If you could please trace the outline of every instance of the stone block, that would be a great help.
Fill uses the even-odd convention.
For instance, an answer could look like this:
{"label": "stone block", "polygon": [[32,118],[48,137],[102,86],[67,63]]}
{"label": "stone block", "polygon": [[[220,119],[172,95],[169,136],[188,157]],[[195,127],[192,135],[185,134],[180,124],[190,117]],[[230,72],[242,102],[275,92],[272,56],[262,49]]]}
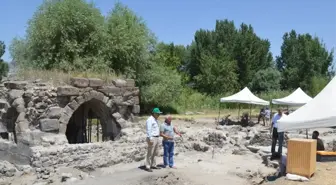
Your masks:
{"label": "stone block", "polygon": [[113,103],[115,103],[117,105],[121,105],[123,102],[123,97],[121,96],[115,96],[113,99]]}
{"label": "stone block", "polygon": [[0,109],[3,109],[7,111],[10,106],[8,102],[6,100],[2,99],[0,99]]}
{"label": "stone block", "polygon": [[59,133],[64,134],[66,133],[67,125],[68,124],[62,123],[60,124]]}
{"label": "stone block", "polygon": [[79,96],[75,99],[76,101],[79,105],[80,105],[84,103],[85,101],[84,97],[83,96]]}
{"label": "stone block", "polygon": [[109,100],[109,98],[105,96],[104,95],[103,101],[102,99],[103,103],[107,104]]}
{"label": "stone block", "polygon": [[87,79],[89,80],[89,87],[99,87],[103,86],[104,81],[100,79],[96,78],[91,78]]}
{"label": "stone block", "polygon": [[90,93],[93,99],[94,98],[97,100],[103,101],[104,97],[104,94],[100,92],[95,91],[91,91]]}
{"label": "stone block", "polygon": [[33,97],[34,93],[34,91],[32,90],[27,90],[26,92],[25,90],[23,97],[29,99]]}
{"label": "stone block", "polygon": [[16,120],[18,122],[26,120],[26,113],[25,112],[21,112],[21,114],[20,112]]}
{"label": "stone block", "polygon": [[16,111],[19,113],[24,112],[26,111],[26,107],[25,109],[24,105],[20,105],[16,107]]}
{"label": "stone block", "polygon": [[60,96],[76,96],[80,94],[80,92],[78,88],[70,86],[60,86],[62,87],[58,87],[57,90],[57,95]]}
{"label": "stone block", "polygon": [[112,115],[116,120],[120,120],[118,119],[122,118],[122,115],[118,112],[114,113]]}
{"label": "stone block", "polygon": [[60,124],[58,119],[41,119],[40,121],[40,125],[41,131],[48,132],[60,131],[59,130],[59,126]]}
{"label": "stone block", "polygon": [[127,128],[128,125],[127,124],[126,120],[125,120],[122,118],[121,118],[117,120],[118,124],[120,125],[122,129]]}
{"label": "stone block", "polygon": [[132,110],[129,110],[129,106],[127,105],[121,105],[123,106],[118,106],[118,112],[122,115],[127,115],[129,112],[130,111]]}
{"label": "stone block", "polygon": [[107,103],[106,104],[107,107],[112,108],[112,107],[114,104],[113,100],[109,99]]}
{"label": "stone block", "polygon": [[133,92],[129,91],[126,91],[123,95],[123,97],[127,98],[126,99],[131,96],[133,96]]}
{"label": "stone block", "polygon": [[47,111],[47,117],[51,119],[58,119],[62,116],[61,115],[63,112],[62,108],[58,107],[50,107]]}
{"label": "stone block", "polygon": [[18,90],[12,89],[14,90],[10,90],[8,94],[8,97],[10,101],[12,101],[20,97],[23,97],[21,96],[25,93],[24,92],[23,90]]}
{"label": "stone block", "polygon": [[133,89],[132,93],[133,91],[133,96],[139,96],[140,95],[140,91],[138,87],[133,88]]}
{"label": "stone block", "polygon": [[21,105],[22,106],[24,106],[25,103],[23,98],[21,97],[16,99],[15,99],[13,103],[12,104],[13,107],[17,107]]}
{"label": "stone block", "polygon": [[83,97],[85,101],[86,102],[92,99],[92,96],[90,92],[85,92],[83,95]]}
{"label": "stone block", "polygon": [[106,96],[117,95],[121,95],[122,91],[121,92],[121,88],[113,86],[106,86],[99,88],[97,91],[104,93]]}
{"label": "stone block", "polygon": [[21,90],[25,89],[25,88],[28,83],[25,81],[12,81],[4,83],[5,87],[9,89],[14,89]]}
{"label": "stone block", "polygon": [[[24,120],[18,121],[16,124],[16,129],[18,133],[23,132],[25,132],[29,130],[29,121],[25,119]],[[20,113],[21,114],[24,112]]]}
{"label": "stone block", "polygon": [[132,97],[134,98],[134,103],[137,105],[141,104],[140,103],[140,101],[139,96]]}
{"label": "stone block", "polygon": [[76,102],[78,101],[74,100],[73,101],[68,104],[68,105],[71,109],[76,110],[80,105]]}
{"label": "stone block", "polygon": [[72,116],[66,113],[63,113],[59,119],[58,119],[60,124],[65,125],[67,125],[69,120],[70,120],[71,117]]}
{"label": "stone block", "polygon": [[70,78],[70,84],[75,87],[84,88],[89,86],[89,79],[85,78],[74,77]]}
{"label": "stone block", "polygon": [[118,87],[126,87],[127,83],[125,80],[119,79],[114,80],[112,81],[115,86]]}
{"label": "stone block", "polygon": [[134,105],[132,109],[132,113],[137,114],[141,113],[140,112],[140,105]]}
{"label": "stone block", "polygon": [[126,81],[126,87],[135,87],[135,80],[133,79],[128,79],[124,80]]}

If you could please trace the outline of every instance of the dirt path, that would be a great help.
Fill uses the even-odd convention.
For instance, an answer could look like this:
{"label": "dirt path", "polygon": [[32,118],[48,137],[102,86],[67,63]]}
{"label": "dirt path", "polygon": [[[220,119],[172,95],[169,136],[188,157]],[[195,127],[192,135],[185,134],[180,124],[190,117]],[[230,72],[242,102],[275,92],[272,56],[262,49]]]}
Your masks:
{"label": "dirt path", "polygon": [[[249,177],[257,173],[269,174],[274,172],[274,169],[267,168],[261,163],[260,159],[252,154],[250,155],[224,155],[224,154],[216,156],[212,160],[212,154],[208,153],[202,153],[191,152],[182,154],[176,157],[176,162],[179,169],[163,169],[157,170],[152,173],[149,173],[138,168],[143,163],[122,164],[107,168],[100,169],[92,174],[94,177],[84,181],[80,181],[72,185],[91,185],[95,184],[106,185],[111,183],[121,185],[161,185],[170,184],[183,185],[187,184],[198,185],[221,185],[225,182],[231,185],[235,185],[250,184]],[[160,157],[157,161],[161,161]]]}

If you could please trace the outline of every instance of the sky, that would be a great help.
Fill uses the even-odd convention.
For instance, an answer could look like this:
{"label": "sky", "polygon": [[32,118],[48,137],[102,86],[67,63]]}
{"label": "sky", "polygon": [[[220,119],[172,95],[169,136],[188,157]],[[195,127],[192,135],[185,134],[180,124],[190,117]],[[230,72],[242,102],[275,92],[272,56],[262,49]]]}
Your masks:
{"label": "sky", "polygon": [[[271,44],[271,51],[275,57],[280,54],[280,50],[283,34],[293,29],[300,33],[309,33],[322,39],[328,50],[336,47],[336,0],[325,0],[321,1],[315,0],[221,0],[118,0],[130,8],[138,15],[146,21],[147,25],[155,34],[160,41],[168,42],[172,42],[185,45],[190,44],[194,37],[195,30],[201,29],[213,29],[217,19],[226,19],[233,20],[238,27],[242,22],[252,25],[256,33],[262,38],[270,40]],[[0,7],[0,40],[4,41],[7,47],[6,54],[2,57],[6,61],[12,61],[8,49],[12,39],[17,36],[24,37],[27,23],[43,0],[1,0]],[[114,0],[92,0],[101,11],[104,16],[112,9],[115,2]]]}

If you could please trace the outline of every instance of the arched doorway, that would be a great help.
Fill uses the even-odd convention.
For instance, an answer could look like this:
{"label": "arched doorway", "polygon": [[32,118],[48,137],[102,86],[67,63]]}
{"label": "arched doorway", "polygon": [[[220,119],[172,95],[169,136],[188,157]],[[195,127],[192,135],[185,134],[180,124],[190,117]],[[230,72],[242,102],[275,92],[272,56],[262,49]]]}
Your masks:
{"label": "arched doorway", "polygon": [[13,141],[16,143],[17,143],[16,130],[16,121],[19,115],[19,114],[14,107],[9,107],[7,111],[3,117],[3,123],[5,123],[6,124],[1,126],[3,127],[0,129],[0,137],[3,139],[5,139]]}
{"label": "arched doorway", "polygon": [[92,99],[80,105],[73,113],[71,117],[68,122],[66,132],[66,136],[70,144],[83,143],[96,142],[110,140],[114,140],[119,133],[121,129],[120,127],[112,116],[111,109],[105,105],[102,101],[96,99]]}

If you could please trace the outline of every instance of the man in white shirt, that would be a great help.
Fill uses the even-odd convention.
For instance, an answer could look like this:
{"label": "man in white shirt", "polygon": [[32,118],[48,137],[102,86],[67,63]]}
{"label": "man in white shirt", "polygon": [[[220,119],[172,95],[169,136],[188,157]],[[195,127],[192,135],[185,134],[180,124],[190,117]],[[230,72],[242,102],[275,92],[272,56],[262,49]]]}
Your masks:
{"label": "man in white shirt", "polygon": [[157,118],[163,113],[158,109],[160,108],[154,108],[152,112],[152,115],[147,119],[146,124],[146,130],[147,136],[146,140],[148,145],[148,147],[145,165],[146,169],[148,172],[152,172],[152,169],[159,169],[156,165],[156,161],[155,157],[157,156],[159,143],[160,129],[160,128]]}
{"label": "man in white shirt", "polygon": [[284,134],[283,132],[279,132],[277,131],[278,127],[278,120],[280,120],[284,114],[283,114],[281,109],[279,109],[277,114],[275,114],[272,120],[273,133],[272,134],[272,143],[271,152],[272,154],[275,153],[275,147],[278,140],[279,143],[278,152],[281,156],[282,152],[282,147],[284,138]]}

